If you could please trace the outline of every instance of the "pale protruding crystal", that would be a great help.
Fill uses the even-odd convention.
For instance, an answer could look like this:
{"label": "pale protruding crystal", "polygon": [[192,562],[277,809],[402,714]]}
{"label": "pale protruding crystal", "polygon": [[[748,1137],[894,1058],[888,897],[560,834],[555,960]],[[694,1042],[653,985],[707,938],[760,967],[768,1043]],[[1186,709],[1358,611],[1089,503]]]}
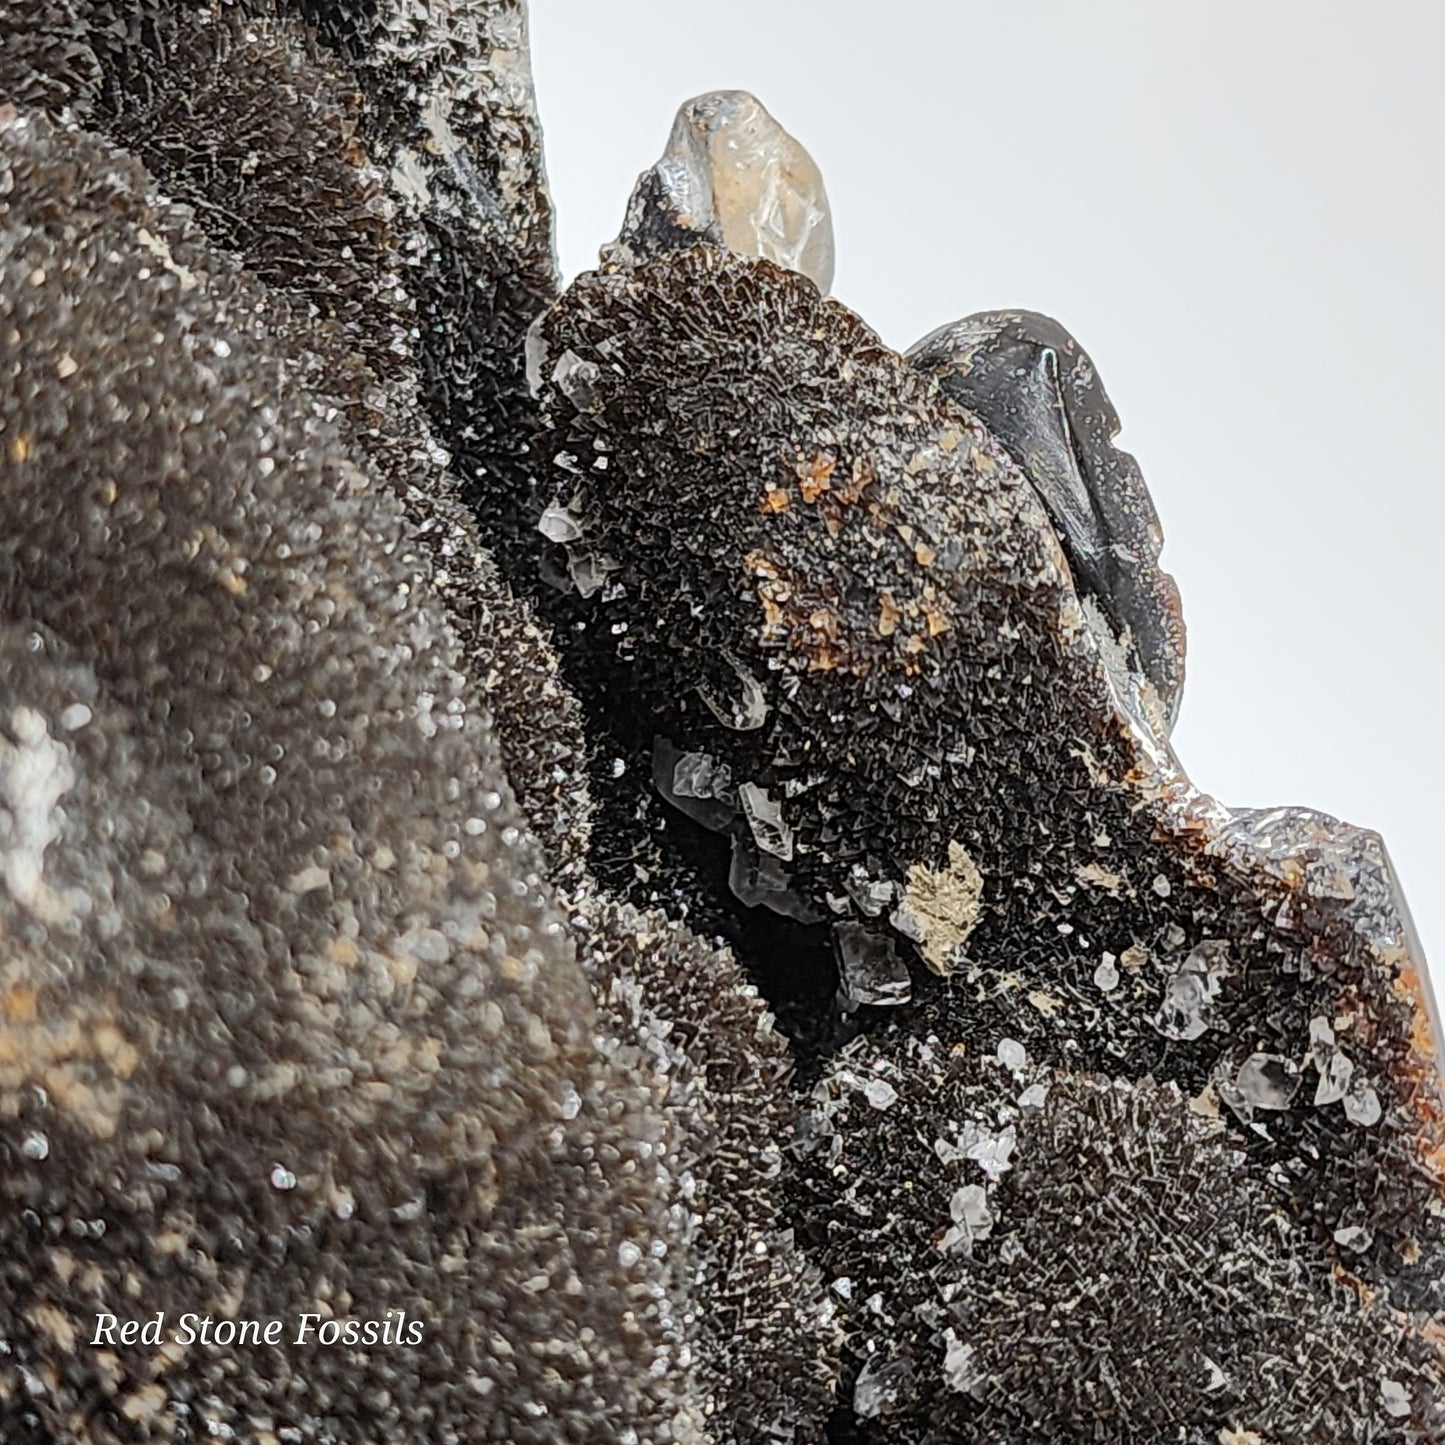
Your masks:
{"label": "pale protruding crystal", "polygon": [[1412,1399],[1410,1393],[1402,1383],[1396,1380],[1387,1378],[1381,1381],[1380,1394],[1386,1414],[1396,1418],[1404,1418],[1410,1414],[1412,1407]]}
{"label": "pale protruding crystal", "polygon": [[830,210],[820,171],[808,152],[746,91],[710,92],[687,102],[679,109],[664,157],[638,180],[619,241],[622,249],[640,258],[707,239],[743,255],[761,257],[809,276],[826,293],[831,286],[834,269],[834,248]]}
{"label": "pale protruding crystal", "polygon": [[1011,1038],[1006,1037],[1001,1039],[997,1047],[997,1060],[1004,1067],[1017,1074],[1027,1067],[1027,1051],[1021,1043]]}
{"label": "pale protruding crystal", "polygon": [[843,995],[853,1005],[894,1006],[908,1002],[911,995],[911,979],[907,967],[898,956],[891,939],[852,922],[842,922],[834,927],[834,943]]}
{"label": "pale protruding crystal", "polygon": [[1376,1124],[1382,1116],[1383,1110],[1379,1096],[1373,1088],[1357,1079],[1343,1099],[1344,1114],[1353,1123],[1366,1128]]}
{"label": "pale protruding crystal", "polygon": [[1234,1086],[1247,1105],[1260,1110],[1280,1111],[1289,1108],[1301,1085],[1298,1070],[1291,1060],[1279,1055],[1263,1052],[1255,1052],[1246,1059],[1237,1072]]}
{"label": "pale protruding crystal", "polygon": [[986,1240],[991,1233],[995,1220],[986,1191],[981,1185],[969,1184],[955,1191],[950,1201],[950,1212],[953,1224],[938,1242],[939,1249],[945,1253],[960,1247],[970,1251],[974,1242]]}
{"label": "pale protruding crystal", "polygon": [[738,788],[738,795],[755,841],[760,849],[784,861],[791,861],[794,853],[794,833],[783,817],[780,803],[772,798],[767,791],[750,782],[745,782]]}

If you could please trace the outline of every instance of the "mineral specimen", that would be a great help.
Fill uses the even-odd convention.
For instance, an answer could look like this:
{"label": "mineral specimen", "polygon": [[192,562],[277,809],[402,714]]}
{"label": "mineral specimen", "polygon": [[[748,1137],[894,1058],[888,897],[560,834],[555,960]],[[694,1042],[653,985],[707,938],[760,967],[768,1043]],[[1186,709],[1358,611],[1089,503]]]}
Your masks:
{"label": "mineral specimen", "polygon": [[[600,1044],[583,948],[620,949],[630,926],[607,911],[586,935],[556,888],[581,882],[590,813],[576,710],[542,634],[495,574],[435,438],[458,374],[478,403],[464,439],[490,463],[524,441],[482,379],[499,377],[525,412],[520,339],[533,304],[526,221],[458,205],[453,187],[505,166],[517,94],[465,58],[480,46],[498,67],[521,22],[515,6],[435,12],[422,35],[392,16],[332,14],[333,51],[286,14],[139,7],[120,27],[81,24],[97,65],[3,82],[6,93],[44,94],[135,146],[194,209],[171,205],[135,161],[96,135],[7,109],[0,134],[0,513],[0,768],[0,1148],[7,1207],[0,1214],[0,1433],[8,1440],[254,1434],[282,1439],[607,1438],[725,1438],[783,1372],[775,1418],[823,1413],[836,1367],[821,1283],[795,1252],[767,1192],[708,1156],[706,1141],[734,1137],[747,1158],[767,1149],[781,1052],[758,1005],[691,939],[648,941],[643,959],[697,985],[729,1017],[722,1053],[662,1013],[675,984],[655,982],[645,1028],[624,1008]],[[270,1350],[91,1348],[96,1312],[382,1315],[392,1305],[425,1322],[423,1345],[401,1353],[292,1345]],[[431,90],[455,133],[494,131],[485,149],[440,163],[424,111]],[[750,1354],[727,1311],[769,1299]],[[675,1037],[665,1075],[641,1058],[645,1038]],[[474,285],[511,266],[486,307],[465,318]],[[416,324],[456,284],[448,327]],[[6,72],[32,58],[5,36]]]}
{"label": "mineral specimen", "polygon": [[[599,792],[609,826],[675,839],[644,875],[607,875],[641,901],[677,900],[731,937],[785,1021],[807,1073],[836,1079],[799,1135],[798,1186],[824,1273],[853,1281],[842,1309],[863,1411],[832,1438],[868,1440],[874,1419],[896,1440],[1203,1439],[1231,1429],[1302,1442],[1436,1429],[1440,1365],[1429,1322],[1442,1303],[1437,1054],[1417,954],[1376,841],[1320,818],[1235,816],[1190,788],[1165,740],[1183,648],[1147,495],[1123,461],[1089,498],[1097,546],[1138,577],[1070,565],[1082,544],[1057,520],[1004,412],[997,438],[926,355],[904,365],[853,316],[792,272],[708,244],[631,261],[617,257],[577,281],[536,329],[546,351],[600,363],[585,405],[542,387],[556,453],[607,457],[606,471],[558,478],[595,546],[624,561],[605,594],[553,607],[569,623],[563,663],[618,753],[646,756],[660,735],[778,806],[771,825],[787,834],[787,926],[737,916],[736,899],[777,910],[767,891],[719,890],[708,843],[634,791],[641,766]],[[1155,1150],[1169,1182],[1146,1206],[1159,1240],[1128,1233],[1146,1185],[1110,1227],[1075,1202],[1094,1186],[1061,1161],[1092,1151],[1127,1173]],[[1346,1107],[1313,1106],[1301,1074],[1324,1046],[1315,1018],[1344,1027],[1373,1060]],[[908,1004],[857,990],[863,927],[917,948]],[[995,1185],[966,1177],[926,1141],[1012,1129],[1018,1141]],[[1096,480],[1115,424],[1100,391],[1084,389],[1072,414],[1057,395],[1061,440],[1090,439],[1083,475]],[[1167,1220],[1258,1188],[1258,1201],[1222,1207],[1257,1223],[1177,1254]],[[858,1057],[836,1047],[860,1027],[893,1100],[885,1111],[857,1106]],[[1058,1309],[1061,1332],[1097,1297],[1102,1311],[1076,1343],[1096,1365],[1068,1364],[1041,1311]],[[728,672],[760,686],[747,731],[709,702]],[[1268,1352],[1316,1365],[1284,1392],[1254,1372]],[[837,952],[844,1012],[798,981]],[[1408,1416],[1387,1409],[1378,1381],[1410,1375]],[[1230,1254],[1251,1230],[1270,1243],[1268,1269]],[[1056,1303],[1049,1258],[1067,1251],[1071,1294]],[[1212,1339],[1217,1298],[1229,1298],[1232,1343]],[[1191,1162],[1207,1141],[1234,1182]],[[908,1389],[875,1388],[906,1357]],[[1077,1145],[1030,1143],[1057,1122]],[[1095,1105],[1118,1097],[1132,1123]],[[1026,1218],[1044,1233],[1008,1236]],[[964,1308],[976,1296],[1004,1313]]]}
{"label": "mineral specimen", "polygon": [[831,287],[834,269],[834,246],[831,216],[822,178],[810,155],[751,94],[740,91],[720,91],[694,98],[679,109],[665,153],[657,164],[639,178],[613,255],[633,260],[709,240],[742,255],[761,257],[806,274],[825,292]]}
{"label": "mineral specimen", "polygon": [[[0,965],[0,1123],[8,1149],[33,1134],[48,1141],[40,1160],[15,1149],[0,1184],[0,1313],[7,1344],[0,1399],[6,1438],[121,1438],[132,1428],[175,1434],[193,1409],[210,1430],[315,1420],[312,1434],[404,1436],[501,1417],[515,1439],[544,1439],[521,1405],[541,1398],[556,1421],[672,1416],[668,1386],[650,1370],[671,1351],[666,1311],[639,1299],[672,1269],[650,1249],[673,1230],[655,1183],[657,1125],[644,1088],[595,1049],[588,989],[451,626],[400,512],[323,403],[290,378],[281,310],[148,190],[139,167],[94,138],[13,113],[3,122],[5,217],[3,429],[10,460],[0,498],[0,601],[6,621],[0,724],[6,737],[5,952]],[[362,1311],[425,1318],[424,1344],[410,1355],[300,1345],[259,1353],[90,1348],[98,1310],[278,1317]],[[626,1179],[601,1176],[587,1162],[599,1149],[631,1162]],[[630,1245],[644,1262],[630,1271],[602,1264]],[[530,1348],[540,1338],[556,1346],[546,1364]],[[581,1311],[565,1286],[588,1280]]]}
{"label": "mineral specimen", "polygon": [[942,389],[979,418],[1005,447],[1041,497],[1060,536],[1082,597],[1100,607],[1122,649],[1136,657],[1172,720],[1177,712],[1184,673],[1184,635],[1177,588],[1157,564],[1163,540],[1156,514],[1135,460],[1111,445],[1120,423],[1093,365],[1076,340],[1055,321],[1032,312],[981,313],[931,333],[906,353],[913,364],[938,378]]}
{"label": "mineral specimen", "polygon": [[[1230,812],[1189,785],[1168,744],[1184,641],[1152,506],[1087,357],[1056,324],[1024,312],[970,318],[898,357],[828,291],[833,243],[817,168],[750,96],[728,91],[688,104],[600,267],[558,296],[518,2],[48,0],[0,11],[0,1427],[4,1440],[513,1441],[1265,1444],[1435,1441],[1445,1430],[1445,1116],[1424,964],[1379,839],[1307,811]],[[91,1343],[98,1312],[236,1319],[405,1315],[424,1327],[415,1347]]]}

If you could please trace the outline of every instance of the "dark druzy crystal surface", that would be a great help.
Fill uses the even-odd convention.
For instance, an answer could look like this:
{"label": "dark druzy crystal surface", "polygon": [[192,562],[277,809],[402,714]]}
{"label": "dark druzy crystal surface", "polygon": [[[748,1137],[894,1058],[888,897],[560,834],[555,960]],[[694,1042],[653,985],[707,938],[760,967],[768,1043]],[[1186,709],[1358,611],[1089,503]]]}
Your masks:
{"label": "dark druzy crystal surface", "polygon": [[[1168,741],[1183,679],[1184,629],[1152,502],[1087,353],[1052,320],[1021,310],[966,317],[900,356],[832,298],[832,225],[817,166],[752,96],[729,90],[687,102],[598,266],[560,293],[519,1],[39,0],[0,8],[0,1439],[19,1442],[687,1442],[1273,1445],[1435,1441],[1445,1436],[1445,1116],[1425,963],[1380,839],[1309,810],[1231,811],[1192,787]],[[93,1343],[97,1315],[420,1320],[417,1345]]]}

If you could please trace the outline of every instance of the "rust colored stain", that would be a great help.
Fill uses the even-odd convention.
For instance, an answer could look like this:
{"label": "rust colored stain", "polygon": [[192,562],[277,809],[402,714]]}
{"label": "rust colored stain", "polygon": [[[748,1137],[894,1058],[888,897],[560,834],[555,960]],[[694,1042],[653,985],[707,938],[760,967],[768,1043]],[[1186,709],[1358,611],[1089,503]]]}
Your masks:
{"label": "rust colored stain", "polygon": [[783,512],[789,509],[792,503],[789,494],[783,489],[772,482],[768,482],[759,509],[765,514],[770,514]]}
{"label": "rust colored stain", "polygon": [[880,594],[879,602],[880,610],[876,629],[881,637],[892,637],[904,615],[890,591],[885,591]]}
{"label": "rust colored stain", "polygon": [[782,646],[806,662],[809,672],[840,671],[861,675],[868,671],[873,662],[850,644],[841,614],[841,599],[831,594],[831,588],[792,575],[781,562],[756,549],[747,554],[744,561],[754,580],[763,613],[762,646]]}
{"label": "rust colored stain", "polygon": [[816,503],[819,497],[830,488],[832,475],[837,461],[831,453],[819,452],[812,458],[799,463],[797,469],[800,490],[803,500],[810,504]]}

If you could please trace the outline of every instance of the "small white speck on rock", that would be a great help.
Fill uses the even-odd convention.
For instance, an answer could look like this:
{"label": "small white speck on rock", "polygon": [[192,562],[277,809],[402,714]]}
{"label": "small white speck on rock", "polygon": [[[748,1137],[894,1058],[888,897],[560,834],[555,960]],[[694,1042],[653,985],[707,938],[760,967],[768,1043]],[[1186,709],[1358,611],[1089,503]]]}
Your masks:
{"label": "small white speck on rock", "polygon": [[1411,1413],[1411,1398],[1407,1388],[1399,1381],[1387,1378],[1381,1381],[1380,1392],[1381,1400],[1386,1413],[1394,1418],[1404,1418]]}
{"label": "small white speck on rock", "polygon": [[1016,1074],[1022,1072],[1027,1066],[1027,1052],[1023,1044],[1011,1038],[1002,1038],[997,1047],[997,1060],[1001,1066]]}

